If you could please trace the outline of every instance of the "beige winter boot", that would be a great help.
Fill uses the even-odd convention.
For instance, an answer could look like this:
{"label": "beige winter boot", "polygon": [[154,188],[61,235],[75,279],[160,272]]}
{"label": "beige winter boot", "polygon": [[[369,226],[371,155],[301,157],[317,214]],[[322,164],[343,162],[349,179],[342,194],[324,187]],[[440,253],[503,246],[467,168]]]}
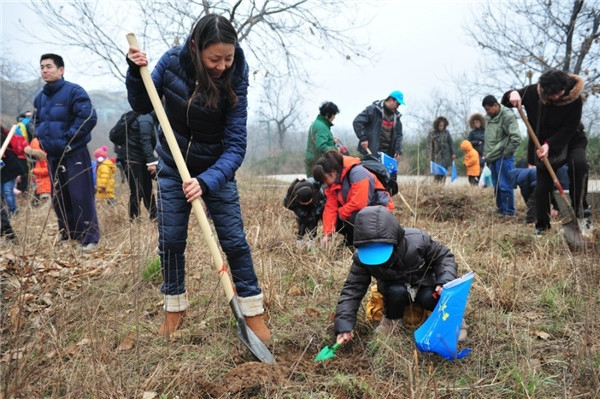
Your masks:
{"label": "beige winter boot", "polygon": [[250,316],[244,316],[246,324],[262,342],[268,342],[271,337],[270,331],[264,322],[263,316],[261,313],[260,315]]}
{"label": "beige winter boot", "polygon": [[168,338],[170,334],[174,333],[181,325],[186,315],[186,310],[188,306],[187,293],[176,295],[165,295],[164,304],[164,308],[166,311],[166,318],[158,331],[158,335]]}
{"label": "beige winter boot", "polygon": [[172,334],[179,328],[183,321],[186,315],[186,310],[179,312],[167,312],[165,320],[160,327],[158,331],[158,335],[168,338]]}
{"label": "beige winter boot", "polygon": [[270,340],[271,336],[270,330],[268,328],[265,324],[263,317],[264,310],[263,305],[263,294],[250,297],[238,297],[241,311],[244,316],[246,324],[262,342],[266,342]]}

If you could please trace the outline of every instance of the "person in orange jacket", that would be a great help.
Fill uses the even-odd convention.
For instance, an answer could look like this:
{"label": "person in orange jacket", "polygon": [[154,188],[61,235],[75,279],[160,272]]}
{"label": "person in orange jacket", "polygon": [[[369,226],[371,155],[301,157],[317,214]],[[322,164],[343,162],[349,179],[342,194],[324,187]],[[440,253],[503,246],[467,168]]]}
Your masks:
{"label": "person in orange jacket", "polygon": [[103,145],[103,146],[95,150],[94,155],[96,159],[96,198],[107,199],[108,204],[113,205],[116,203],[114,190],[115,186],[115,182],[114,178],[117,168],[114,162],[108,157],[107,150],[107,146]]}
{"label": "person in orange jacket", "polygon": [[463,140],[460,145],[461,150],[463,150],[465,154],[465,159],[463,163],[466,168],[466,172],[468,177],[469,182],[471,185],[478,186],[479,181],[479,177],[481,173],[481,169],[479,157],[479,154],[472,144],[469,140]]}
{"label": "person in orange jacket", "polygon": [[49,173],[48,164],[46,158],[46,153],[41,148],[38,138],[33,138],[29,146],[25,147],[25,153],[36,160],[35,164],[32,170],[34,176],[36,188],[35,193],[37,200],[44,202],[51,198],[52,189],[52,185]]}
{"label": "person in orange jacket", "polygon": [[357,213],[366,206],[381,205],[392,211],[394,207],[393,201],[383,185],[374,174],[361,165],[360,158],[345,156],[338,150],[329,150],[318,160],[312,170],[313,178],[318,182],[327,186],[325,190],[326,202],[322,217],[324,237],[321,244],[326,244],[332,239],[333,233],[337,231],[344,235],[346,246],[351,246],[353,242],[354,225],[354,219]]}

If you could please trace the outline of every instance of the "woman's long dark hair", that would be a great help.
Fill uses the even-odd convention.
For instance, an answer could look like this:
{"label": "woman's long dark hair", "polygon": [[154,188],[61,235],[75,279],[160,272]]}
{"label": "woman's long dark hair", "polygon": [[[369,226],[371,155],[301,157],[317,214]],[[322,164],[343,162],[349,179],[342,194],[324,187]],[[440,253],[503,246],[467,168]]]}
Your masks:
{"label": "woman's long dark hair", "polygon": [[221,43],[231,44],[235,46],[237,43],[237,32],[231,23],[224,17],[214,14],[208,14],[200,19],[193,28],[191,34],[191,39],[189,42],[189,48],[195,68],[197,84],[193,94],[190,99],[191,103],[201,91],[206,97],[206,106],[213,109],[218,107],[220,100],[222,91],[224,90],[229,100],[232,104],[237,103],[238,99],[232,87],[231,80],[232,68],[228,68],[223,74],[218,82],[211,78],[203,63],[201,58],[203,50],[207,47],[214,44]]}
{"label": "woman's long dark hair", "polygon": [[343,169],[343,156],[337,149],[333,149],[327,151],[323,156],[318,159],[315,165],[312,169],[311,173],[314,179],[323,185],[325,174],[331,173],[333,170],[337,171],[338,176],[340,176]]}

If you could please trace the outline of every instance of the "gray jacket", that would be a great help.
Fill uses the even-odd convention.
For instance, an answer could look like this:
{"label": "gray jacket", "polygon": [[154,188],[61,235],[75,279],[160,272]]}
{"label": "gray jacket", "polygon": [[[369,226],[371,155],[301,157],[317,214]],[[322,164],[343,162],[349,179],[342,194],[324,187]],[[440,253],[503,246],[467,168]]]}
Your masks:
{"label": "gray jacket", "polygon": [[[376,155],[379,149],[380,143],[380,134],[382,126],[384,107],[384,100],[379,100],[366,107],[353,121],[353,129],[359,141],[358,150],[362,155],[366,154],[365,150],[360,146],[360,142],[364,141],[368,141],[371,152]],[[402,143],[403,139],[402,124],[400,120],[401,115],[398,111],[394,111],[394,124],[392,132],[391,143],[390,149],[387,151],[387,155],[394,157],[395,153],[402,154]]]}
{"label": "gray jacket", "polygon": [[391,212],[381,206],[365,207],[356,219],[354,234],[354,245],[359,246],[366,243],[393,243],[395,248],[389,265],[381,266],[369,266],[361,264],[355,252],[351,268],[342,290],[338,301],[335,319],[335,328],[336,334],[353,330],[356,323],[356,315],[362,300],[368,289],[373,277],[377,280],[378,286],[390,282],[399,283],[406,283],[416,286],[431,286],[442,285],[457,278],[457,265],[453,255],[447,247],[432,239],[428,233],[418,229],[410,228],[404,229],[397,221]]}

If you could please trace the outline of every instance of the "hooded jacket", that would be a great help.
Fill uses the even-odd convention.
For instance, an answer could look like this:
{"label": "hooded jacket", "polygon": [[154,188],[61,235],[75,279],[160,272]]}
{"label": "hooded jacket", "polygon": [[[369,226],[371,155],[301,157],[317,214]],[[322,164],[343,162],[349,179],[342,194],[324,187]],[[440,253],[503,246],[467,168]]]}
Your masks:
{"label": "hooded jacket", "polygon": [[343,168],[336,178],[336,181],[325,189],[326,200],[323,215],[323,231],[325,235],[332,235],[335,231],[338,218],[345,221],[353,222],[354,218],[358,212],[366,206],[375,205],[382,205],[388,208],[390,211],[393,210],[394,204],[389,194],[379,180],[373,174],[360,164],[360,159],[355,157],[343,156]]}
{"label": "hooded jacket", "polygon": [[81,151],[87,151],[87,144],[91,139],[91,132],[97,121],[96,113],[87,92],[81,86],[67,81],[64,78],[55,82],[46,84],[34,100],[35,116],[35,135],[39,139],[41,147],[51,159],[67,158]]}
{"label": "hooded jacket", "polygon": [[[385,100],[377,100],[365,108],[353,121],[353,129],[359,141],[358,150],[362,155],[366,154],[365,150],[360,146],[360,142],[365,141],[369,141],[369,149],[373,154],[377,154],[380,144],[380,135],[384,113],[384,104]],[[393,127],[390,147],[386,153],[393,158],[396,153],[401,155],[403,140],[402,124],[400,120],[401,116],[400,112],[395,111],[393,115]]]}
{"label": "hooded jacket", "polygon": [[[446,117],[440,116],[435,119],[433,123],[433,129],[428,136],[428,149],[429,159],[434,162],[447,168],[448,168],[452,165],[453,155],[455,155],[453,141],[451,136],[447,129],[449,123]],[[440,122],[444,122],[445,127],[443,131],[438,131],[438,126]]]}
{"label": "hooded jacket", "polygon": [[484,153],[486,160],[493,162],[503,157],[512,157],[522,140],[519,127],[515,116],[513,112],[501,104],[500,109],[497,115],[492,116],[486,115],[486,122]]}
{"label": "hooded jacket", "polygon": [[[469,118],[469,125],[472,130],[468,133],[467,139],[472,143],[473,147],[478,153],[481,158],[484,153],[485,131],[486,120],[484,116],[480,113],[474,113]],[[480,122],[480,127],[475,129],[474,123],[476,120]]]}
{"label": "hooded jacket", "polygon": [[364,207],[356,217],[354,231],[354,243],[356,247],[369,243],[392,243],[394,247],[390,263],[379,266],[368,266],[361,263],[355,251],[350,271],[339,296],[334,324],[336,333],[353,331],[356,321],[356,315],[362,300],[373,278],[377,280],[378,285],[389,283],[406,283],[416,286],[431,286],[442,285],[457,278],[457,266],[454,256],[448,248],[436,241],[426,232],[418,229],[410,228],[404,229],[390,211],[381,206]]}
{"label": "hooded jacket", "polygon": [[[152,72],[152,79],[160,98],[164,96],[166,113],[190,174],[200,180],[203,191],[208,192],[221,189],[225,184],[233,179],[245,156],[247,141],[247,103],[248,69],[243,50],[236,45],[231,75],[232,87],[239,101],[234,105],[229,103],[224,92],[217,110],[206,107],[202,93],[190,103],[189,99],[195,88],[196,74],[189,48],[189,36],[184,45],[175,47],[167,51],[160,59]],[[127,59],[129,68],[126,79],[129,103],[134,111],[145,114],[151,112],[153,108],[136,65]],[[156,149],[159,156],[166,164],[175,169],[176,165],[164,135],[161,131]]]}
{"label": "hooded jacket", "polygon": [[[528,119],[541,144],[548,143],[549,147],[549,159],[556,157],[565,146],[575,147],[588,145],[584,130],[579,128],[582,114],[583,101],[581,95],[584,88],[584,82],[582,78],[576,75],[570,75],[570,87],[565,91],[565,95],[555,102],[544,99],[541,95],[541,88],[538,84],[530,85],[516,91],[520,94],[522,104],[526,111]],[[528,164],[535,164],[535,147],[533,140],[529,138],[527,153]],[[504,106],[513,107],[509,100],[511,89],[503,95],[501,102]]]}
{"label": "hooded jacket", "polygon": [[469,140],[463,140],[460,146],[461,150],[463,150],[465,154],[465,158],[463,163],[466,169],[467,176],[478,176],[481,174],[481,170],[479,158],[479,154],[474,148],[472,144]]}

